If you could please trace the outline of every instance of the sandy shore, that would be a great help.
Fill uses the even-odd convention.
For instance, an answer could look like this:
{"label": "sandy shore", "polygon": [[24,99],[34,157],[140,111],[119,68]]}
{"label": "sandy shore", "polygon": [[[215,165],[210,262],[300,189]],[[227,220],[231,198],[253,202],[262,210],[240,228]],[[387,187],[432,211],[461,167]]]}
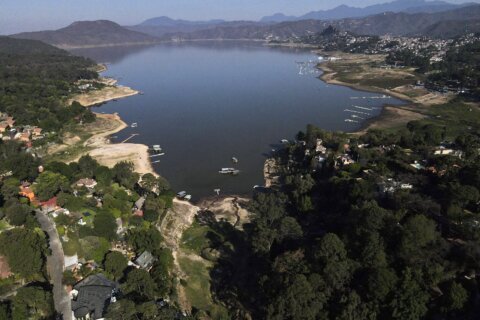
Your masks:
{"label": "sandy shore", "polygon": [[139,91],[132,89],[128,87],[115,85],[116,81],[111,79],[105,78],[106,79],[101,81],[108,85],[100,90],[96,90],[85,93],[79,94],[71,98],[66,104],[70,104],[74,101],[78,102],[84,106],[88,107],[98,105],[102,103],[135,95],[139,93]]}
{"label": "sandy shore", "polygon": [[101,164],[112,168],[117,163],[123,161],[132,162],[135,167],[135,171],[141,174],[149,173],[156,174],[151,164],[149,156],[148,147],[142,144],[128,143],[124,143],[112,144],[109,138],[112,135],[119,132],[127,127],[127,124],[116,114],[96,114],[97,118],[105,120],[112,124],[112,128],[95,134],[84,143],[84,146],[92,150],[87,153]]}

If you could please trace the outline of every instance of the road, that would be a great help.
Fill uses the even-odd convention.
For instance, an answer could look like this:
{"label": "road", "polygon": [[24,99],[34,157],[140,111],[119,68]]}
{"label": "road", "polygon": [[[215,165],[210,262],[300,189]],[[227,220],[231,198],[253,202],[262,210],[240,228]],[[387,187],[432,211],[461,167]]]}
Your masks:
{"label": "road", "polygon": [[58,233],[52,220],[48,217],[46,213],[40,210],[36,210],[36,217],[43,231],[47,233],[49,238],[52,255],[47,257],[47,270],[53,285],[53,296],[55,309],[58,313],[63,315],[63,320],[72,320],[72,316],[71,301],[62,282],[64,267],[64,254],[61,242]]}

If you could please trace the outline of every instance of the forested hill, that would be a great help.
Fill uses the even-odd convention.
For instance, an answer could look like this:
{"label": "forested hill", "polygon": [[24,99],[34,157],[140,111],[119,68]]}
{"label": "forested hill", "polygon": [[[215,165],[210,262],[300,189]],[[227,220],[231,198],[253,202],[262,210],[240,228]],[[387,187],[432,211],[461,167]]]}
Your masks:
{"label": "forested hill", "polygon": [[91,118],[91,112],[84,108],[76,105],[66,109],[62,100],[77,90],[75,82],[81,79],[94,79],[99,76],[94,70],[95,62],[85,58],[74,56],[65,51],[46,44],[39,41],[15,39],[7,37],[0,37],[0,111],[14,117],[18,124],[39,126],[46,130],[56,131],[75,118],[80,119],[84,117]]}
{"label": "forested hill", "polygon": [[64,28],[56,30],[50,31],[28,32],[12,35],[12,37],[23,39],[31,39],[38,40],[63,48],[73,48],[84,47],[105,46],[118,45],[155,43],[159,40],[152,36],[124,28],[114,22],[106,20],[99,20],[97,21],[81,21],[75,22]]}

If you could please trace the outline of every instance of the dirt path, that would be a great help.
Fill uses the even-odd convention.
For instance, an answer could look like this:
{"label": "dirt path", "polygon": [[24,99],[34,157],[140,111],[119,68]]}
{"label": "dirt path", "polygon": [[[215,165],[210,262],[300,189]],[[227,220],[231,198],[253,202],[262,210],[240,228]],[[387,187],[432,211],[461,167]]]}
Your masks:
{"label": "dirt path", "polygon": [[43,231],[47,233],[49,238],[49,244],[52,255],[47,257],[47,270],[53,285],[53,295],[55,310],[63,316],[63,320],[71,320],[72,316],[71,301],[63,283],[64,259],[64,254],[61,242],[60,241],[58,233],[52,220],[42,210],[36,210],[36,217]]}

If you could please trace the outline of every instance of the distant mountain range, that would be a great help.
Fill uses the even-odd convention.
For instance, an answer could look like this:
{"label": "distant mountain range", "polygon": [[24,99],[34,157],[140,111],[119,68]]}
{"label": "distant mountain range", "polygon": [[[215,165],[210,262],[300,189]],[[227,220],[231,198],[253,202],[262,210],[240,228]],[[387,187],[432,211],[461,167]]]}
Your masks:
{"label": "distant mountain range", "polygon": [[209,29],[219,26],[232,26],[234,27],[252,25],[259,25],[259,23],[248,21],[238,21],[228,22],[224,20],[194,21],[180,20],[176,20],[163,16],[162,17],[158,17],[147,20],[135,26],[127,26],[127,28],[134,31],[141,32],[156,37],[161,37],[166,34],[177,33],[186,33]]}
{"label": "distant mountain range", "polygon": [[50,31],[29,32],[16,34],[11,36],[15,38],[39,40],[58,47],[68,49],[85,47],[108,46],[135,44],[144,44],[157,43],[159,39],[149,35],[127,29],[111,21],[102,20],[96,21],[84,21],[76,22],[64,28],[58,30]]}
{"label": "distant mountain range", "polygon": [[388,12],[392,12],[396,13],[400,12],[411,13],[432,13],[445,11],[459,8],[471,5],[473,3],[459,4],[454,4],[443,1],[409,0],[396,0],[396,1],[368,6],[364,8],[351,7],[346,5],[341,5],[332,9],[328,10],[313,11],[301,16],[287,16],[281,13],[278,13],[271,16],[264,17],[259,21],[264,22],[275,22],[275,23],[288,21],[311,20],[309,19],[320,20],[334,20],[338,19],[363,17]]}
{"label": "distant mountain range", "polygon": [[[105,20],[76,22],[62,29],[51,31],[29,32],[11,35],[15,38],[39,40],[58,47],[66,49],[105,46],[151,44],[167,40],[197,40],[214,39],[218,40],[231,39],[275,39],[282,40],[290,38],[298,38],[322,31],[330,25],[341,31],[348,31],[356,34],[373,35],[413,36],[450,37],[460,35],[466,32],[480,32],[480,4],[472,4],[467,7],[454,5],[455,9],[438,11],[440,7],[445,8],[450,5],[441,1],[429,2],[422,0],[402,0],[393,2],[388,5],[376,5],[362,9],[364,14],[368,12],[387,8],[406,8],[407,11],[426,10],[425,3],[430,7],[436,7],[435,12],[422,12],[418,13],[404,12],[384,12],[363,17],[322,20],[313,19],[288,21],[278,23],[270,22],[237,21],[229,22],[223,20],[197,21],[176,20],[165,17],[160,17],[149,19],[136,26],[123,27],[114,22]],[[417,4],[416,8],[411,6]]]}
{"label": "distant mountain range", "polygon": [[199,39],[284,39],[294,37],[300,37],[314,33],[320,32],[331,25],[339,30],[368,35],[393,35],[397,36],[414,35],[420,36],[425,35],[436,37],[454,36],[464,34],[466,30],[470,32],[480,32],[480,5],[476,4],[466,7],[462,7],[457,9],[433,13],[396,13],[388,12],[361,18],[352,18],[332,20],[303,20],[261,25],[257,24],[244,26],[231,26],[219,25],[213,28],[199,30],[194,32],[170,34],[167,38],[188,40]]}

